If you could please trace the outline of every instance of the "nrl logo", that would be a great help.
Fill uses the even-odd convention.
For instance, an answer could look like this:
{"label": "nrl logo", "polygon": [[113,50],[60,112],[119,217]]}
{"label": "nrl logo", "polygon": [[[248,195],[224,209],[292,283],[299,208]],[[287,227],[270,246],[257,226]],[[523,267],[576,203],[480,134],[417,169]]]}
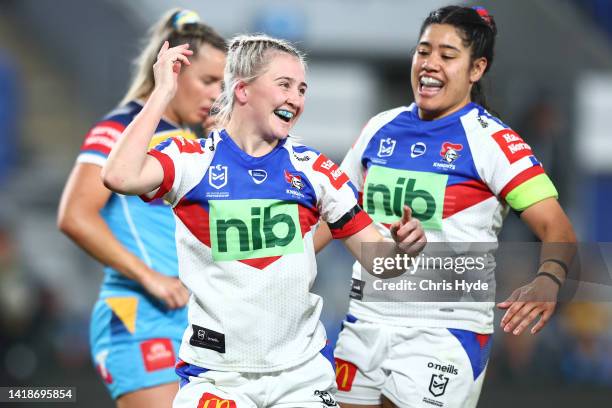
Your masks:
{"label": "nrl logo", "polygon": [[392,155],[394,151],[394,149],[396,145],[396,140],[389,138],[388,138],[380,140],[379,149],[377,155],[379,157],[388,157]]}
{"label": "nrl logo", "polygon": [[209,168],[209,184],[216,189],[220,189],[226,185],[228,180],[228,167],[224,165],[218,164]]}
{"label": "nrl logo", "polygon": [[444,376],[441,374],[432,374],[430,382],[429,389],[430,393],[435,397],[439,397],[443,395],[449,380],[449,378]]}

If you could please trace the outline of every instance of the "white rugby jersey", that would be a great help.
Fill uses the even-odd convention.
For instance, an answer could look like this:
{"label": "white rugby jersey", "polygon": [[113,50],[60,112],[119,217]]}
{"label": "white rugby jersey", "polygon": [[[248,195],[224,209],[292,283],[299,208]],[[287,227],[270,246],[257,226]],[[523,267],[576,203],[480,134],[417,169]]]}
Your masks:
{"label": "white rugby jersey", "polygon": [[[477,104],[470,103],[460,110],[446,117],[432,121],[420,120],[415,103],[407,107],[401,107],[378,114],[367,123],[358,139],[347,154],[340,167],[349,177],[358,190],[363,209],[368,213],[382,233],[389,237],[389,225],[400,218],[403,204],[409,205],[424,227],[428,242],[463,243],[496,242],[504,218],[510,207],[520,212],[540,200],[557,196],[557,192],[530,148],[517,134]],[[493,332],[493,302],[456,302],[451,304],[439,302],[369,302],[359,300],[359,293],[352,293],[349,313],[359,319],[401,325],[457,328],[483,333]],[[361,288],[362,267],[356,262],[353,269],[353,288]],[[494,261],[488,259],[488,274],[481,279],[494,283]]]}
{"label": "white rugby jersey", "polygon": [[174,138],[162,143],[148,154],[158,159],[164,170],[164,181],[159,189],[144,196],[145,200],[163,197],[173,206],[177,226],[176,237],[180,278],[192,293],[189,303],[189,325],[184,334],[179,356],[185,362],[209,369],[244,372],[267,372],[281,370],[300,364],[313,356],[325,346],[326,339],[325,330],[319,320],[322,304],[320,297],[309,292],[317,273],[313,242],[313,229],[320,217],[329,223],[335,238],[350,236],[370,224],[371,220],[357,204],[357,192],[336,164],[314,150],[285,138],[269,153],[261,157],[252,157],[240,149],[223,129],[205,140],[196,141]]}

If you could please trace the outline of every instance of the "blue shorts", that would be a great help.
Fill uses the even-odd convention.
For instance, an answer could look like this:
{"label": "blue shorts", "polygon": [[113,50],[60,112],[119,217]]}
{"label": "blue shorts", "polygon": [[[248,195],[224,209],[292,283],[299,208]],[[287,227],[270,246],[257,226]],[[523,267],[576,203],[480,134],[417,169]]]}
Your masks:
{"label": "blue shorts", "polygon": [[137,292],[125,292],[121,293],[104,293],[94,306],[90,328],[90,345],[94,364],[114,400],[121,395],[141,389],[179,381],[178,377],[174,370],[182,335],[187,325],[187,308],[169,310],[156,300]]}

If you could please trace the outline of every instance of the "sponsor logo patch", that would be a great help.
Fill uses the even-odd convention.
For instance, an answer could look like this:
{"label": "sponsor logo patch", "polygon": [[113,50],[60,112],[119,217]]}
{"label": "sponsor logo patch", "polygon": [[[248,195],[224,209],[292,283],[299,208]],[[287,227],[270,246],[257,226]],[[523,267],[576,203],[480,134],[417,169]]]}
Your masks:
{"label": "sponsor logo patch", "polygon": [[336,368],[336,380],[337,386],[339,391],[350,391],[357,372],[357,367],[352,363],[341,359],[335,358]]}
{"label": "sponsor logo patch", "polygon": [[235,401],[233,400],[224,399],[215,395],[211,393],[204,393],[200,399],[198,403],[197,408],[236,408],[237,406]]}
{"label": "sponsor logo patch", "polygon": [[426,147],[425,143],[421,142],[416,142],[418,143],[414,143],[411,147],[411,158],[415,158],[423,155],[426,151]]}
{"label": "sponsor logo patch", "polygon": [[525,157],[534,156],[531,147],[526,143],[523,140],[517,133],[509,129],[504,129],[493,134],[493,138],[504,153],[510,164],[512,164]]}
{"label": "sponsor logo patch", "polygon": [[350,298],[358,300],[362,300],[365,283],[364,281],[353,278],[351,279]]}
{"label": "sponsor logo patch", "polygon": [[140,343],[140,347],[142,356],[146,371],[149,372],[155,371],[167,368],[174,368],[175,357],[171,340],[169,339],[152,339]]}
{"label": "sponsor logo patch", "polygon": [[436,370],[440,371],[444,373],[450,373],[448,374],[458,375],[458,369],[452,364],[443,365],[436,363],[432,362],[428,362],[427,367]]}
{"label": "sponsor logo patch", "polygon": [[304,248],[297,204],[278,200],[266,200],[255,199],[251,200],[210,200],[210,234],[214,261],[222,261],[241,260],[274,256],[280,256],[291,253],[302,253]]}
{"label": "sponsor logo patch", "polygon": [[349,180],[348,176],[332,161],[325,156],[326,155],[320,154],[317,159],[313,165],[314,170],[323,174],[328,177],[333,187],[338,190]]}
{"label": "sponsor logo patch", "polygon": [[420,220],[425,230],[441,230],[442,224],[443,207],[448,175],[444,175],[432,173],[394,169],[378,166],[371,166],[364,183],[363,207],[373,220],[381,223],[390,224],[400,219],[403,213],[403,204],[407,205],[412,208],[413,216]]}
{"label": "sponsor logo patch", "polygon": [[252,179],[255,184],[262,184],[267,178],[267,173],[265,170],[261,169],[252,169],[248,171],[248,172]]}
{"label": "sponsor logo patch", "polygon": [[192,325],[193,333],[191,337],[189,342],[192,346],[204,348],[219,352],[220,353],[225,353],[225,334],[193,324]]}

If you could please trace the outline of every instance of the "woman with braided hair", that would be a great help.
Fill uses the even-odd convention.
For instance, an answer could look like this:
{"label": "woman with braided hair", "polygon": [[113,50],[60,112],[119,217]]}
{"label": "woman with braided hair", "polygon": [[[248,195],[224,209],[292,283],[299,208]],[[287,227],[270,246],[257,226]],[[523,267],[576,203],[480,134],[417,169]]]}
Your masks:
{"label": "woman with braided hair", "polygon": [[188,291],[178,279],[178,264],[174,234],[175,223],[170,206],[161,199],[145,203],[137,198],[113,193],[102,184],[101,171],[112,149],[119,140],[123,131],[141,111],[156,85],[152,70],[159,48],[166,42],[175,45],[189,43],[193,52],[192,63],[179,74],[176,94],[169,102],[153,132],[152,146],[172,136],[182,136],[187,140],[196,138],[187,126],[200,126],[211,122],[210,108],[220,92],[226,52],[225,40],[209,26],[202,23],[194,11],[176,9],[169,12],[153,27],[148,42],[138,59],[136,75],[120,106],[108,114],[87,133],[75,166],[65,186],[60,205],[58,219],[59,228],[78,245],[105,266],[105,274],[99,297],[93,309],[90,331],[91,352],[95,366],[118,407],[169,407],[179,387],[174,367],[182,334],[187,324]]}

